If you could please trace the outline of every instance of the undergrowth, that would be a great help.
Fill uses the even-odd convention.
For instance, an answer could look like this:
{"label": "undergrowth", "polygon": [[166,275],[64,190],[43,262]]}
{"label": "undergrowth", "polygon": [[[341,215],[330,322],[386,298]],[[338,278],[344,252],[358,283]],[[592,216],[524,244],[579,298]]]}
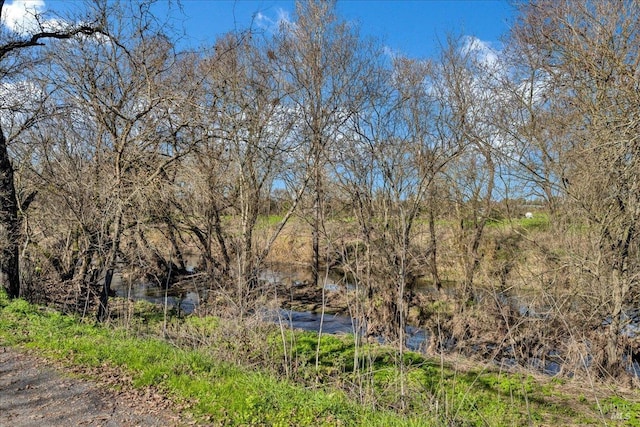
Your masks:
{"label": "undergrowth", "polygon": [[582,400],[563,392],[563,381],[545,381],[526,375],[500,372],[489,369],[464,369],[411,352],[400,354],[394,349],[374,343],[356,345],[353,336],[318,335],[314,333],[285,330],[270,324],[245,325],[214,317],[173,318],[163,330],[162,323],[153,316],[154,306],[138,307],[139,313],[126,324],[99,325],[19,300],[10,301],[0,291],[0,344],[33,349],[46,357],[62,359],[72,364],[90,367],[112,366],[128,373],[135,387],[152,386],[160,390],[203,422],[216,425],[487,425],[540,425],[595,424],[603,422],[597,410],[603,411],[608,423],[639,426],[640,408],[632,401],[619,396],[608,396],[597,409],[590,399]]}

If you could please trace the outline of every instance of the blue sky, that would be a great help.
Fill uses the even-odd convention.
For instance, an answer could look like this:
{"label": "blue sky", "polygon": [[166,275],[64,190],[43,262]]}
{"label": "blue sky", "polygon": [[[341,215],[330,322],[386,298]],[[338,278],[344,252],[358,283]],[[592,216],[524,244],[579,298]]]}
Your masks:
{"label": "blue sky", "polygon": [[[437,54],[440,41],[444,42],[448,33],[458,36],[475,36],[489,46],[500,51],[500,37],[505,35],[514,17],[514,10],[507,0],[338,0],[337,5],[338,12],[345,20],[358,22],[363,34],[378,37],[390,51],[416,58],[432,57]],[[266,28],[282,18],[292,19],[294,12],[294,0],[179,0],[158,0],[155,10],[162,18],[169,14],[169,20],[176,29],[185,33],[180,42],[179,47],[196,47],[212,45],[218,36],[233,30],[244,30],[250,26]],[[58,0],[6,0],[4,13],[5,25],[13,26],[22,22],[25,8],[41,11],[62,9],[81,3]]]}
{"label": "blue sky", "polygon": [[[339,14],[345,19],[359,23],[363,34],[379,37],[390,50],[413,57],[430,57],[437,53],[439,40],[444,41],[447,34],[474,36],[496,48],[500,47],[500,37],[505,34],[514,18],[514,10],[507,0],[342,0],[338,0],[337,7]],[[212,44],[218,35],[236,29],[240,30],[248,28],[253,22],[253,26],[266,25],[270,22],[276,22],[281,15],[293,16],[294,2],[290,0],[182,0],[182,14],[174,7],[172,14],[175,23],[183,27],[187,37],[183,43],[191,43],[195,46]]]}

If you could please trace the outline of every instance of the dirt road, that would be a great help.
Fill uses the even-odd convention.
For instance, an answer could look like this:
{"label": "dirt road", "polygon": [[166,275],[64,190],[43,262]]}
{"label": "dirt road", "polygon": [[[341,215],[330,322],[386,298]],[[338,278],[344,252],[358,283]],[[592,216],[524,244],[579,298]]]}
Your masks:
{"label": "dirt road", "polygon": [[151,392],[137,391],[125,388],[117,392],[103,385],[72,376],[44,359],[10,348],[0,347],[0,427],[36,426],[40,427],[59,426],[177,426],[187,424],[169,408],[168,401]]}

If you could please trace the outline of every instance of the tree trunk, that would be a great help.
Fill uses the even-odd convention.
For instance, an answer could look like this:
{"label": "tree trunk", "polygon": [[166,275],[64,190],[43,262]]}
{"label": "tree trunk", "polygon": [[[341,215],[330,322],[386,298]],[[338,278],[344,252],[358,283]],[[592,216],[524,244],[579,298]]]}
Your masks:
{"label": "tree trunk", "polygon": [[430,244],[428,253],[429,261],[429,267],[431,274],[433,285],[438,292],[442,291],[442,284],[438,273],[437,256],[437,238],[435,226],[435,219],[434,210],[435,198],[431,197],[429,211],[429,226]]}
{"label": "tree trunk", "polygon": [[97,315],[97,321],[102,323],[106,320],[108,313],[108,299],[110,295],[111,291],[111,285],[113,274],[113,269],[107,269],[100,297],[99,305]]}
{"label": "tree trunk", "polygon": [[629,291],[629,284],[628,280],[625,276],[626,264],[626,257],[623,256],[622,267],[622,272],[617,268],[613,268],[612,277],[611,304],[610,323],[606,334],[605,359],[603,364],[608,375],[617,376],[621,373],[623,354],[623,349],[621,345],[620,340],[623,328],[624,304],[625,298]]}
{"label": "tree trunk", "polygon": [[18,206],[14,183],[14,174],[7,148],[7,142],[1,127],[0,130],[0,235],[3,241],[0,241],[1,248],[0,269],[0,278],[10,298],[16,298],[20,296],[19,251],[20,223],[18,212]]}
{"label": "tree trunk", "polygon": [[[323,148],[322,139],[319,129],[320,127],[318,117],[314,116],[313,127],[312,147],[311,145],[313,164],[312,162],[313,172],[313,211],[312,234],[312,254],[311,269],[312,276],[311,281],[314,286],[318,287],[320,279],[320,229],[324,224],[323,211],[323,183],[321,171],[321,157]],[[316,96],[321,96],[317,93]]]}
{"label": "tree trunk", "polygon": [[322,200],[323,196],[322,187],[322,179],[320,171],[320,156],[322,144],[318,141],[320,137],[316,136],[313,144],[314,148],[314,202],[314,214],[312,236],[312,248],[313,252],[312,269],[312,284],[317,287],[319,283],[320,257],[320,229],[323,224],[322,211]]}

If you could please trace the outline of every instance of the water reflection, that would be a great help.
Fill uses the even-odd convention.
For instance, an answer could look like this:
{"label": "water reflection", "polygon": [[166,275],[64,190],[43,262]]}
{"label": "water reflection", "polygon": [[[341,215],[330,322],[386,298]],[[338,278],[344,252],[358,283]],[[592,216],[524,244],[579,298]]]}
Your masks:
{"label": "water reflection", "polygon": [[193,290],[173,288],[166,289],[147,282],[133,284],[127,284],[122,280],[121,275],[116,273],[113,278],[112,287],[117,296],[130,300],[143,300],[154,304],[165,305],[169,308],[174,308],[185,314],[192,314],[195,310],[206,297],[207,291],[197,289],[195,286]]}
{"label": "water reflection", "polygon": [[[330,334],[356,334],[361,335],[365,328],[360,328],[357,320],[347,316],[309,312],[305,312],[281,309],[273,311],[265,311],[265,320],[285,325],[292,328],[315,332],[320,332]],[[428,340],[428,333],[421,329],[411,326],[407,326],[405,330],[405,346],[412,351],[425,351]],[[383,339],[379,339],[379,342],[384,343]]]}
{"label": "water reflection", "polygon": [[308,331],[321,332],[331,334],[356,334],[359,330],[356,320],[346,316],[308,312],[281,309],[266,313],[266,320],[286,325],[290,327]]}
{"label": "water reflection", "polygon": [[[312,273],[310,269],[306,267],[300,267],[296,268],[291,266],[275,265],[271,268],[262,270],[258,276],[259,280],[267,284],[282,284],[295,287],[309,284],[312,279]],[[330,271],[319,279],[323,284],[324,289],[330,291],[337,291],[341,289],[354,289],[353,285],[346,279],[346,277]]]}
{"label": "water reflection", "polygon": [[[208,291],[196,288],[195,283],[192,290],[179,287],[165,289],[150,283],[125,284],[119,274],[115,274],[112,286],[118,296],[135,300],[141,300],[178,309],[182,314],[191,314],[206,298]],[[359,334],[366,329],[364,324],[361,328],[357,321],[348,316],[313,312],[280,309],[262,312],[266,320],[281,324],[291,328],[330,334]],[[307,285],[312,278],[309,269],[280,266],[276,269],[264,269],[258,277],[264,284],[282,284],[293,288]],[[499,303],[508,304],[517,309],[521,316],[540,318],[548,316],[548,308],[543,305],[525,304],[523,296],[495,294],[480,294],[481,298],[498,298]],[[528,360],[529,367],[550,375],[561,373],[562,365],[561,357],[553,350],[543,359],[533,357]],[[428,332],[408,325],[405,331],[406,347],[414,351],[425,352],[430,338]],[[324,289],[329,292],[344,290],[350,291],[355,288],[345,277],[337,274],[329,274],[324,279]],[[640,308],[625,314],[627,322],[623,333],[630,337],[638,336],[640,332]],[[517,358],[507,348],[501,350],[502,357],[495,361],[507,367],[518,366]],[[627,371],[640,377],[640,360],[626,358]],[[418,292],[432,292],[432,287],[421,286]]]}

